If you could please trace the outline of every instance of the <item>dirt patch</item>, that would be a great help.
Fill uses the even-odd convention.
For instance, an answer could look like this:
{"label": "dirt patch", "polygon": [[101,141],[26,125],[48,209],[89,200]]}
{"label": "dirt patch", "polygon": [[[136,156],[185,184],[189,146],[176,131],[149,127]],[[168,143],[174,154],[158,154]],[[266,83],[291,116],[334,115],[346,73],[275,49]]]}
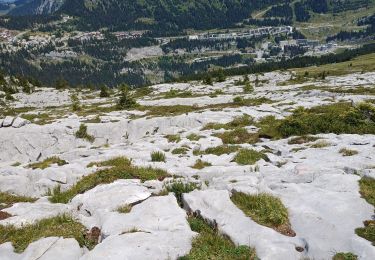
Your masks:
{"label": "dirt patch", "polygon": [[6,212],[0,211],[0,220],[4,220],[8,218],[12,217],[12,215]]}

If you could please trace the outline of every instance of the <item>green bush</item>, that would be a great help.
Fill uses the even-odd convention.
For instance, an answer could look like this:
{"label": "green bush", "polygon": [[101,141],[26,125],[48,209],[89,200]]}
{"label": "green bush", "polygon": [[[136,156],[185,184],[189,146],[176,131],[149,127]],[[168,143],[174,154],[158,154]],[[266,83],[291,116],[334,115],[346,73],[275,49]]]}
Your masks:
{"label": "green bush", "polygon": [[78,131],[75,133],[75,137],[80,139],[84,139],[90,142],[94,142],[95,138],[95,137],[87,133],[87,126],[83,124],[81,124]]}
{"label": "green bush", "polygon": [[246,82],[243,88],[244,93],[252,93],[254,90],[253,86],[248,82]]}
{"label": "green bush", "polygon": [[124,85],[122,85],[118,88],[120,89],[120,94],[119,98],[117,102],[117,108],[122,110],[125,109],[129,109],[134,108],[138,105],[134,98],[132,96],[129,91],[128,86]]}
{"label": "green bush", "polygon": [[105,85],[101,85],[100,90],[100,97],[102,98],[106,98],[110,96],[109,90],[107,86]]}

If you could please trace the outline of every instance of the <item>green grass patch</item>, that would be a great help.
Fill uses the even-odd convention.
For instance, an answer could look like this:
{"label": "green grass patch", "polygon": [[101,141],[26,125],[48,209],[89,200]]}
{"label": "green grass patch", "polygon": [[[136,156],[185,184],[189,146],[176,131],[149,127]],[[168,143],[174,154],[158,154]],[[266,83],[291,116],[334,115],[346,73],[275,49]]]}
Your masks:
{"label": "green grass patch", "polygon": [[310,147],[313,148],[323,148],[331,146],[332,144],[324,140],[322,140],[317,142],[313,144],[312,143]]}
{"label": "green grass patch", "polygon": [[7,242],[11,242],[15,249],[15,252],[20,253],[24,251],[30,243],[34,242],[42,238],[49,237],[54,237],[75,238],[82,248],[84,246],[91,249],[95,246],[95,242],[92,241],[85,238],[85,234],[86,230],[84,226],[70,217],[70,216],[63,215],[52,218],[42,220],[34,224],[30,225],[26,225],[20,228],[17,228],[13,226],[0,226],[0,244]]}
{"label": "green grass patch", "polygon": [[212,166],[212,164],[208,162],[203,161],[200,159],[199,158],[191,168],[198,169],[199,169],[199,170],[204,168],[207,167]]}
{"label": "green grass patch", "polygon": [[174,154],[188,154],[186,153],[190,150],[189,149],[185,147],[181,147],[179,148],[175,148],[174,151],[173,149],[171,153]]}
{"label": "green grass patch", "polygon": [[166,161],[166,157],[164,153],[159,151],[155,151],[151,153],[151,161],[154,162],[164,162]]}
{"label": "green grass patch", "polygon": [[290,225],[287,208],[283,204],[280,199],[269,194],[263,193],[256,195],[250,195],[243,193],[238,192],[233,194],[231,198],[232,202],[240,209],[249,217],[256,222],[260,224],[274,229],[283,234],[292,236],[296,234],[291,230]]}
{"label": "green grass patch", "polygon": [[288,144],[292,145],[295,144],[302,144],[311,142],[315,142],[316,140],[320,139],[320,138],[312,136],[304,135],[305,136],[300,136],[291,138],[288,142]]}
{"label": "green grass patch", "polygon": [[233,130],[218,134],[215,134],[215,136],[221,138],[224,144],[241,144],[248,143],[252,144],[258,142],[259,140],[259,134],[257,133],[250,133],[244,128],[238,128]]}
{"label": "green grass patch", "polygon": [[161,193],[173,192],[175,195],[178,202],[181,207],[183,206],[182,197],[182,196],[184,193],[188,193],[192,191],[197,189],[199,190],[201,189],[201,185],[199,183],[189,182],[184,182],[180,180],[174,181],[164,184],[164,191],[166,191]]}
{"label": "green grass patch", "polygon": [[343,134],[375,134],[375,108],[373,105],[366,103],[362,103],[356,106],[353,106],[349,103],[344,103],[343,102],[333,104],[314,107],[310,109],[299,108],[294,111],[292,115],[281,120],[277,120],[273,117],[269,117],[265,118],[256,125],[262,129],[258,132],[260,137],[266,137],[275,139],[280,138],[284,138],[292,136],[302,136],[312,134],[328,133]]}
{"label": "green grass patch", "polygon": [[240,148],[239,146],[227,145],[222,145],[220,146],[208,148],[207,149],[203,151],[196,150],[192,153],[195,155],[211,154],[219,156],[225,154],[230,154],[238,151]]}
{"label": "green grass patch", "polygon": [[349,149],[345,148],[341,148],[343,149],[340,149],[339,153],[346,157],[353,156],[358,154],[358,151],[356,150]]}
{"label": "green grass patch", "polygon": [[166,135],[165,137],[167,138],[168,142],[173,143],[178,143],[182,140],[181,139],[180,135]]}
{"label": "green grass patch", "polygon": [[[373,179],[368,177],[364,177],[359,181],[360,193],[365,200],[372,205],[375,206],[375,179]],[[375,247],[375,221],[373,220],[366,220],[368,221],[364,221],[364,227],[358,228],[355,231],[357,235],[366,239],[372,242],[372,243]]]}
{"label": "green grass patch", "polygon": [[131,161],[128,158],[120,156],[121,157],[115,157],[105,161],[96,162],[92,162],[87,165],[88,168],[95,166],[100,167],[126,167],[131,165]]}
{"label": "green grass patch", "polygon": [[253,118],[248,115],[244,115],[235,118],[230,122],[225,124],[215,123],[210,123],[205,126],[202,130],[206,130],[213,129],[213,130],[226,129],[226,130],[238,128],[248,126],[254,123]]}
{"label": "green grass patch", "polygon": [[8,193],[2,192],[0,192],[0,210],[9,207],[13,204],[15,203],[26,202],[35,202],[36,200],[37,199],[29,197],[13,195]]}
{"label": "green grass patch", "polygon": [[[58,186],[51,192],[51,196],[49,200],[53,203],[67,203],[74,197],[79,194],[81,194],[101,184],[106,184],[111,183],[119,179],[140,179],[141,181],[154,180],[162,180],[165,178],[171,176],[165,171],[160,169],[156,169],[149,167],[136,167],[129,164],[124,160],[121,165],[99,170],[89,175],[85,176],[77,182],[74,186],[69,189],[65,191],[61,191],[60,187]],[[103,163],[102,165],[107,163]]]}
{"label": "green grass patch", "polygon": [[198,141],[202,138],[204,137],[199,135],[198,135],[194,133],[190,134],[186,137],[186,138],[191,141]]}
{"label": "green grass patch", "polygon": [[42,169],[42,170],[47,168],[54,164],[58,164],[56,165],[61,166],[68,164],[65,160],[59,159],[61,158],[54,156],[56,157],[50,157],[41,162],[33,163],[28,165],[27,167],[33,169]]}
{"label": "green grass patch", "polygon": [[261,152],[259,152],[255,150],[249,149],[240,149],[234,158],[234,161],[239,164],[242,165],[253,165],[258,161],[262,159],[263,159],[267,160],[267,156]]}
{"label": "green grass patch", "polygon": [[121,213],[125,214],[130,212],[132,208],[132,206],[130,205],[126,205],[128,204],[118,207],[116,211],[120,213]]}
{"label": "green grass patch", "polygon": [[345,253],[343,252],[339,252],[341,253],[337,253],[333,256],[332,260],[357,260],[358,258],[358,256],[354,254],[349,252]]}
{"label": "green grass patch", "polygon": [[205,221],[200,218],[193,217],[189,217],[188,221],[190,225],[191,229],[199,234],[193,241],[191,250],[188,255],[179,258],[179,260],[199,260],[203,259],[222,260],[252,260],[257,259],[255,250],[247,246],[241,245],[242,246],[237,246],[229,239],[218,233],[218,231],[210,226]]}

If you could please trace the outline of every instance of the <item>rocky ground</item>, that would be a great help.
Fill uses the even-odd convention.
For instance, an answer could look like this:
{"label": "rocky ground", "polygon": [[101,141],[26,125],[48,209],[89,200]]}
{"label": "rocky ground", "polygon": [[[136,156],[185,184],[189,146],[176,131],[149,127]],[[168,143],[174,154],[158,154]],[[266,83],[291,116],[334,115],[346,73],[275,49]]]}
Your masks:
{"label": "rocky ground", "polygon": [[[234,136],[230,142],[226,141],[225,134],[233,130],[229,125],[236,118],[251,118],[250,123],[242,127],[248,134],[257,133],[260,127],[256,122],[268,116],[282,119],[291,115],[293,110],[299,107],[309,108],[341,102],[349,102],[354,106],[363,101],[375,100],[371,93],[354,93],[353,88],[372,88],[375,80],[375,72],[334,76],[295,83],[288,72],[275,72],[257,76],[249,74],[249,82],[254,88],[254,92],[244,93],[242,84],[237,84],[243,77],[235,77],[211,86],[195,82],[152,86],[149,93],[137,96],[137,101],[142,108],[118,111],[107,109],[117,97],[99,98],[99,93],[87,90],[78,93],[80,104],[92,109],[75,112],[70,110],[72,90],[39,89],[31,94],[14,94],[15,100],[8,105],[20,111],[15,118],[7,117],[0,121],[0,192],[25,198],[0,207],[0,225],[6,227],[12,225],[17,229],[59,216],[68,216],[86,229],[85,239],[89,238],[95,245],[90,247],[73,238],[52,233],[44,238],[34,239],[21,250],[0,236],[0,259],[55,259],[56,255],[61,259],[175,259],[189,254],[199,234],[189,225],[188,217],[200,217],[237,246],[242,245],[252,248],[259,259],[330,259],[338,252],[350,252],[362,259],[375,259],[375,248],[371,242],[357,235],[355,229],[363,226],[363,221],[372,219],[374,208],[360,195],[358,181],[364,176],[375,178],[375,137],[370,134],[324,134],[312,135],[306,140],[299,141],[293,137],[269,139],[262,135],[254,141],[242,140],[240,136]],[[279,199],[288,211],[288,232],[263,224],[233,201],[233,195],[238,193],[250,195],[269,194]],[[131,177],[107,179],[103,178],[88,188],[74,190],[83,178],[100,173],[112,172],[113,169],[135,172]],[[235,158],[242,149],[250,149],[262,155],[251,162],[242,162]],[[140,171],[149,167],[165,170],[162,174],[142,179]],[[131,166],[104,164],[113,158],[131,160]],[[90,140],[78,138],[76,134],[82,123],[86,126]],[[209,148],[221,147],[225,142],[234,149],[226,152],[209,152]],[[60,187],[60,194],[69,194],[67,201],[58,199],[56,187]],[[176,183],[181,184],[184,194],[179,197],[174,187]],[[238,97],[252,102],[235,102]],[[159,152],[159,159],[151,156],[152,152]],[[49,164],[47,158],[55,158]]]}

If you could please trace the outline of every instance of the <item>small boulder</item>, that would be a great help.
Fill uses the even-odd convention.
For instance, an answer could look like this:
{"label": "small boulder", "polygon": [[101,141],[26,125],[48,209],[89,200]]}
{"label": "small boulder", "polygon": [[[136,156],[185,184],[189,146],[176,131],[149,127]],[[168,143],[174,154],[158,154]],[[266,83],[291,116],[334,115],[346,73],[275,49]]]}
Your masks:
{"label": "small boulder", "polygon": [[12,125],[14,121],[14,117],[10,116],[6,116],[2,123],[3,128],[4,127],[8,127],[12,126]]}
{"label": "small boulder", "polygon": [[30,124],[30,121],[19,117],[17,117],[13,122],[12,127],[17,128],[19,128],[25,126],[26,124]]}

